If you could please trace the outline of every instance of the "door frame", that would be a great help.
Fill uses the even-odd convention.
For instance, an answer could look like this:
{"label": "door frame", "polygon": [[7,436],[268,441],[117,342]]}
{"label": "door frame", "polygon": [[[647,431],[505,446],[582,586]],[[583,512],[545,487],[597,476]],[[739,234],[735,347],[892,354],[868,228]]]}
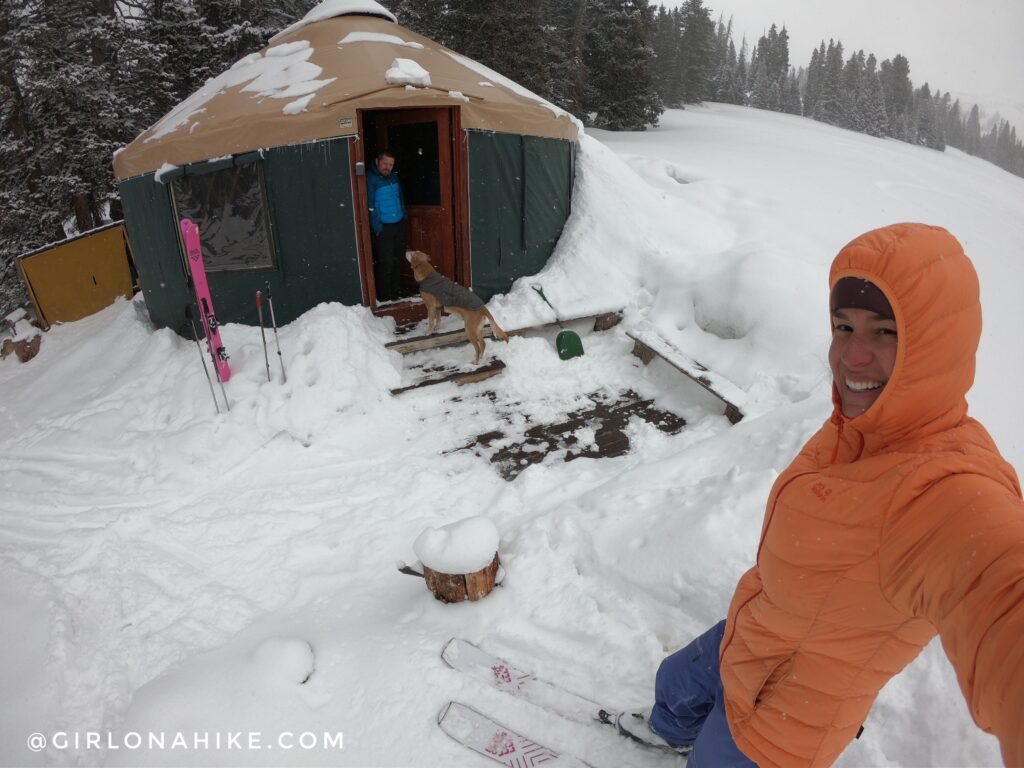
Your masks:
{"label": "door frame", "polygon": [[[461,127],[461,110],[457,107],[407,107],[395,109],[357,109],[357,134],[350,143],[350,177],[352,181],[355,212],[358,269],[361,281],[362,303],[378,315],[413,318],[425,315],[425,308],[418,296],[383,307],[377,307],[373,268],[373,257],[365,175],[375,158],[366,156],[366,127],[363,116],[367,113],[403,112],[410,113],[419,109],[426,110],[447,109],[449,118],[451,160],[453,224],[454,281],[469,288],[472,278],[470,239],[468,161],[468,137]],[[356,175],[357,163],[364,163],[364,174]]]}

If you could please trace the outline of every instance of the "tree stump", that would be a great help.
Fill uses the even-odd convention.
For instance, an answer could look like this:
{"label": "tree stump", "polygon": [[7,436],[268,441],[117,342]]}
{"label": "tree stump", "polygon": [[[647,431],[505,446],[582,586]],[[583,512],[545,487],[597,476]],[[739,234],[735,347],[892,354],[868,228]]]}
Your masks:
{"label": "tree stump", "polygon": [[447,603],[461,602],[466,600],[475,601],[484,597],[492,591],[500,563],[497,552],[490,564],[478,571],[467,574],[449,574],[436,571],[424,565],[423,570],[427,586],[438,600]]}

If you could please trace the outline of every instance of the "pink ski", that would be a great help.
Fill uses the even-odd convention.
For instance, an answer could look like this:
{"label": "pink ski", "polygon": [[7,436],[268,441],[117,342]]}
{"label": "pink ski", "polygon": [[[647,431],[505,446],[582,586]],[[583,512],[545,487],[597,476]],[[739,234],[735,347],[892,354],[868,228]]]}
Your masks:
{"label": "pink ski", "polygon": [[230,379],[231,373],[227,360],[228,356],[221,340],[218,323],[214,312],[202,255],[201,243],[198,228],[191,220],[186,218],[181,220],[180,226],[190,269],[194,291],[207,344],[218,379],[222,385]]}

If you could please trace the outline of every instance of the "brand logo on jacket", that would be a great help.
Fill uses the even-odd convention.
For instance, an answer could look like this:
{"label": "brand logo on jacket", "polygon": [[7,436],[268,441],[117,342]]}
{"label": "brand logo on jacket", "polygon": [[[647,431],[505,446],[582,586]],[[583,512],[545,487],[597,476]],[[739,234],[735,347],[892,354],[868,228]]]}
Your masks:
{"label": "brand logo on jacket", "polygon": [[822,503],[827,502],[832,493],[832,489],[827,486],[825,482],[819,480],[811,486],[811,490]]}

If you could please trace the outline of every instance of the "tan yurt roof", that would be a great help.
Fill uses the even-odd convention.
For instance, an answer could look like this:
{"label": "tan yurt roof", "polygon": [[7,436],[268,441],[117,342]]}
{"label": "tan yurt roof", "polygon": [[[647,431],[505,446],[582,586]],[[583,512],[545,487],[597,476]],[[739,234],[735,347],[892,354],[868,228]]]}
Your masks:
{"label": "tan yurt roof", "polygon": [[114,170],[119,180],[154,171],[166,165],[180,165],[259,149],[357,133],[357,109],[460,106],[462,127],[576,140],[578,123],[572,116],[495,72],[395,23],[385,9],[373,2],[330,0],[313,9],[305,19],[276,36],[268,47],[245,58],[201,88],[114,156]]}

